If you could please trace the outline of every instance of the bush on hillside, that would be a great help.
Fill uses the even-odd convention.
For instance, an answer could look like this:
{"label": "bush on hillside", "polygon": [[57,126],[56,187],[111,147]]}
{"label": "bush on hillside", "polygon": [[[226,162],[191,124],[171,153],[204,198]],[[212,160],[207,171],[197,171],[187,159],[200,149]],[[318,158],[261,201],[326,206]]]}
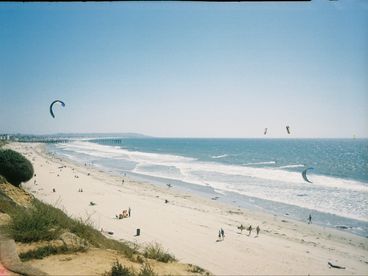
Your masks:
{"label": "bush on hillside", "polygon": [[56,239],[59,235],[61,231],[61,227],[58,222],[59,218],[55,213],[53,209],[45,207],[47,205],[35,201],[32,208],[28,209],[24,209],[12,210],[10,213],[12,220],[8,227],[10,236],[16,241],[23,242],[34,242],[42,240],[49,240]]}
{"label": "bush on hillside", "polygon": [[117,259],[113,264],[111,270],[105,273],[104,275],[107,276],[134,276],[136,275],[135,271],[131,268],[128,268],[119,263],[119,262]]}
{"label": "bush on hillside", "polygon": [[0,150],[0,175],[4,176],[7,180],[7,181],[16,186],[18,186],[23,182],[27,181],[32,178],[34,171],[31,162],[18,152],[8,149],[6,150]]}
{"label": "bush on hillside", "polygon": [[146,258],[153,259],[157,260],[157,261],[166,263],[176,261],[176,258],[165,251],[158,243],[153,243],[155,244],[150,244],[144,249],[144,253],[143,254]]}

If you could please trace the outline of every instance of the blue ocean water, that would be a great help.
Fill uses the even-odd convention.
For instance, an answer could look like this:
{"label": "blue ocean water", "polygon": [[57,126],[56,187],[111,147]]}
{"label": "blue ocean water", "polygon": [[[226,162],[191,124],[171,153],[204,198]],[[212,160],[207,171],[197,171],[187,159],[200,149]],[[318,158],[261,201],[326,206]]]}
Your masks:
{"label": "blue ocean water", "polygon": [[[368,235],[368,139],[206,139],[130,138],[121,140],[117,145],[115,140],[105,139],[101,140],[77,141],[65,144],[49,145],[50,151],[70,158],[80,162],[87,162],[117,173],[126,173],[136,178],[148,179],[158,184],[172,183],[181,188],[207,196],[217,195],[219,199],[242,207],[259,209],[303,220],[311,213],[317,223],[328,226],[343,228],[348,231],[361,235]],[[314,170],[309,170],[307,176],[312,183],[305,182],[300,172],[312,166]]]}
{"label": "blue ocean water", "polygon": [[[273,168],[280,168],[292,171],[300,171],[301,166],[311,167],[315,168],[313,173],[317,174],[368,182],[368,140],[358,139],[126,139],[121,146],[123,148],[136,151],[185,156],[202,161],[213,161],[225,164],[253,166],[259,167],[261,165]],[[110,144],[107,142],[99,142],[102,144]]]}

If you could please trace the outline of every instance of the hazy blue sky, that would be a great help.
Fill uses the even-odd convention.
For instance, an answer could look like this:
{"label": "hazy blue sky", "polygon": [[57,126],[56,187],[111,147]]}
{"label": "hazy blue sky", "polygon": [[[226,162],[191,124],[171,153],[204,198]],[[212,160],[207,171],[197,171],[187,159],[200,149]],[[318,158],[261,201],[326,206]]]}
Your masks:
{"label": "hazy blue sky", "polygon": [[[178,137],[262,137],[264,128],[268,127],[269,137],[351,137],[368,137],[368,1],[340,1],[314,0],[310,2],[246,3],[134,2],[118,3],[0,3],[0,132],[43,133],[70,132],[136,132],[155,136]],[[67,107],[55,106],[55,120],[49,115],[49,104],[55,99],[62,99]],[[286,124],[291,126],[292,136],[287,136],[285,129]]]}

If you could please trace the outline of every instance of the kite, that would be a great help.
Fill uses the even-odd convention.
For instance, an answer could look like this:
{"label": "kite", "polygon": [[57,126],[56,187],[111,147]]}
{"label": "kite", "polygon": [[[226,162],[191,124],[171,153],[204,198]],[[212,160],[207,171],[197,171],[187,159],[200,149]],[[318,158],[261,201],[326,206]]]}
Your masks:
{"label": "kite", "polygon": [[288,126],[286,126],[287,133],[290,134],[290,127]]}
{"label": "kite", "polygon": [[50,106],[50,113],[53,118],[55,118],[55,116],[53,112],[53,105],[57,102],[58,102],[64,107],[65,107],[65,103],[64,102],[59,100],[56,100],[52,102]]}
{"label": "kite", "polygon": [[309,181],[306,175],[308,170],[315,169],[311,167],[306,169],[302,172],[303,179],[307,182],[312,183],[310,180]]}

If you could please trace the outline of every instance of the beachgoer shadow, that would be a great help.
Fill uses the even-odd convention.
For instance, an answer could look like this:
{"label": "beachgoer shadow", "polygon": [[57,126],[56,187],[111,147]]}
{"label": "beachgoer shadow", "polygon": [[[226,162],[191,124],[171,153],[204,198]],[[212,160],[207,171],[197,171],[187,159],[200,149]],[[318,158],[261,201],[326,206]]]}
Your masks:
{"label": "beachgoer shadow", "polygon": [[218,239],[217,238],[216,242],[222,242],[224,240]]}

